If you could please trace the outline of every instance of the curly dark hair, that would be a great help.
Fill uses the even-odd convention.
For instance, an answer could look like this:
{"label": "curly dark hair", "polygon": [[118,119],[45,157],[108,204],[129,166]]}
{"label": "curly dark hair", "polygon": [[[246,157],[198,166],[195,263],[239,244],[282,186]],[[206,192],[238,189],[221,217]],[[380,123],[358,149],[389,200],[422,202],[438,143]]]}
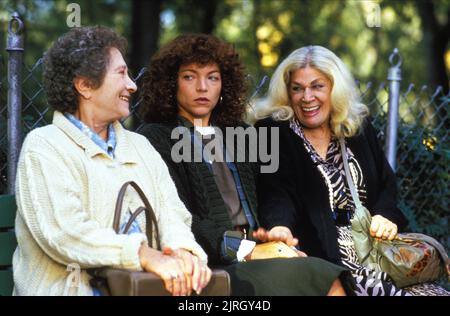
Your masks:
{"label": "curly dark hair", "polygon": [[214,36],[203,34],[186,34],[178,37],[164,46],[154,55],[144,76],[141,88],[142,102],[140,111],[145,122],[164,123],[176,121],[178,106],[176,98],[177,92],[177,79],[180,66],[192,63],[203,65],[214,63],[218,65],[221,73],[222,83],[221,95],[222,99],[216,106],[211,115],[211,120],[215,125],[223,127],[236,125],[242,121],[245,110],[246,103],[247,83],[245,79],[244,68],[233,46]]}
{"label": "curly dark hair", "polygon": [[103,82],[110,59],[109,50],[114,47],[124,54],[127,44],[126,39],[120,36],[110,29],[105,27],[97,26],[84,27],[74,28],[70,31],[59,38],[47,52],[44,57],[44,61],[43,82],[49,105],[54,109],[63,112],[73,113],[79,108],[78,99],[79,95],[72,81],[77,77],[83,77],[88,79],[90,84],[94,88],[98,88]]}

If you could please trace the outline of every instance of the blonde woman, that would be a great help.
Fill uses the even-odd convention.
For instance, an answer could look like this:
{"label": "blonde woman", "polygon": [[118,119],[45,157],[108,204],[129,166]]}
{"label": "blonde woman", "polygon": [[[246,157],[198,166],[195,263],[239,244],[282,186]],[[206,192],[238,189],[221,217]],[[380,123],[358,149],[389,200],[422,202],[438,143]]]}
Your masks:
{"label": "blonde woman", "polygon": [[284,233],[298,238],[301,250],[311,256],[320,257],[347,267],[351,270],[357,284],[357,295],[395,295],[446,294],[445,290],[431,284],[420,285],[407,289],[397,289],[386,273],[378,273],[360,265],[353,244],[350,221],[354,212],[354,203],[347,185],[338,139],[344,137],[353,178],[362,202],[372,214],[371,235],[392,240],[400,229],[406,226],[407,222],[404,216],[396,206],[396,180],[376,137],[376,132],[368,119],[368,108],[360,102],[353,77],[342,61],[332,51],[320,46],[308,46],[295,50],[277,68],[271,80],[265,109],[258,115],[265,118],[256,123],[256,127],[279,127],[279,169],[274,173],[259,174],[257,191],[261,224],[266,228],[283,227]]}

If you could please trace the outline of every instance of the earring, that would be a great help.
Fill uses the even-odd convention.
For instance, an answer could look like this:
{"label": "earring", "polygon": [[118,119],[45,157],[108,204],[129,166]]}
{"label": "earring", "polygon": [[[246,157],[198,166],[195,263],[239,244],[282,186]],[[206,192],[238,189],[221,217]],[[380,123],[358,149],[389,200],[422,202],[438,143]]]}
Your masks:
{"label": "earring", "polygon": [[219,102],[220,103],[222,103],[223,99],[222,95],[221,97],[220,95]]}

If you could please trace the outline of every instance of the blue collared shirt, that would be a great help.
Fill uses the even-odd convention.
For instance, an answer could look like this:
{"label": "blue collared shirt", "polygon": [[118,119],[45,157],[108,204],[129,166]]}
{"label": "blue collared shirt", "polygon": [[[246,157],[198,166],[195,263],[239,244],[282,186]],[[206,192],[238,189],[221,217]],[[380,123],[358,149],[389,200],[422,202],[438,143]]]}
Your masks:
{"label": "blue collared shirt", "polygon": [[73,115],[69,113],[64,113],[65,117],[73,124],[84,134],[88,137],[97,145],[102,149],[112,158],[114,158],[114,153],[116,146],[117,141],[116,140],[116,134],[113,125],[109,123],[108,130],[108,139],[105,141],[94,131],[89,127]]}

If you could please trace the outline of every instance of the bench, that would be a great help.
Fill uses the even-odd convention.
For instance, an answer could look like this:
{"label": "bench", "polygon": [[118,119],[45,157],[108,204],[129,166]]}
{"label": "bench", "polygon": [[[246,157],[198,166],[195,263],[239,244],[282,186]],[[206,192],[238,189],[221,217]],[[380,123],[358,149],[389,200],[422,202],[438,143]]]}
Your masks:
{"label": "bench", "polygon": [[13,254],[16,248],[17,243],[14,231],[14,225],[16,210],[16,205],[14,195],[0,195],[0,296],[11,296],[12,294],[14,284],[13,280],[12,261]]}

